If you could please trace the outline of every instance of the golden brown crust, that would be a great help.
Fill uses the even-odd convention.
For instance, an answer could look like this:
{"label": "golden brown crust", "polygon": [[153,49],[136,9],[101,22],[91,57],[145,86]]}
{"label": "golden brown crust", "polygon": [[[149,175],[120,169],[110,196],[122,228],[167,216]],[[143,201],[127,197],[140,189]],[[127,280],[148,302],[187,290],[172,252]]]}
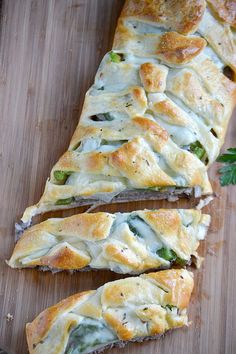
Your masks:
{"label": "golden brown crust", "polygon": [[160,237],[171,249],[176,250],[176,246],[184,255],[190,254],[192,245],[189,239],[189,235],[186,231],[182,226],[182,221],[179,214],[177,210],[169,210],[166,212],[161,210],[158,214],[152,212],[148,212],[140,213],[143,217],[145,221],[147,221],[152,228],[160,235]]}
{"label": "golden brown crust", "polygon": [[[18,259],[28,257],[27,264],[29,266],[47,266],[51,268],[64,269],[80,269],[90,264],[91,258],[87,252],[67,243],[58,242],[58,238],[64,239],[66,242],[66,237],[74,237],[74,242],[83,241],[97,241],[105,239],[108,237],[113,221],[113,216],[109,213],[102,213],[89,214],[85,213],[76,215],[63,219],[50,219],[25,231],[19,242],[16,244],[12,258],[9,264],[15,263],[15,266],[18,266]],[[43,256],[36,257],[31,258],[40,248],[44,250],[48,249],[48,253]]]}
{"label": "golden brown crust", "polygon": [[178,107],[174,107],[170,102],[170,101],[166,99],[162,99],[164,100],[157,102],[153,104],[153,107],[155,111],[155,113],[167,116],[169,119],[170,117],[170,122],[172,122],[178,125],[186,126],[186,123],[183,116],[179,114],[179,112]]}
{"label": "golden brown crust", "polygon": [[122,340],[127,341],[133,338],[134,334],[133,331],[128,328],[127,327],[127,326],[122,323],[122,320],[116,319],[118,318],[114,315],[108,312],[107,312],[105,313],[104,314],[104,318],[105,320],[112,329],[117,333],[118,337]]}
{"label": "golden brown crust", "polygon": [[175,184],[174,180],[161,170],[159,166],[157,165],[155,156],[149,148],[143,142],[141,138],[136,138],[131,141],[125,144],[120,148],[111,154],[110,162],[113,167],[120,171],[123,175],[129,179],[134,186],[140,188],[145,187],[166,186],[174,186]]}
{"label": "golden brown crust", "polygon": [[67,151],[59,160],[57,164],[53,168],[52,172],[59,170],[60,171],[67,171],[80,172],[84,171],[85,168],[87,173],[101,173],[105,171],[107,163],[107,159],[108,157],[106,153],[97,153],[95,152],[86,154],[86,155],[79,158],[77,153],[72,151]]}
{"label": "golden brown crust", "polygon": [[[151,286],[147,283],[140,277],[138,278],[127,278],[122,280],[122,282],[112,282],[104,285],[104,289],[102,295],[102,301],[105,307],[110,308],[114,308],[124,306],[128,302],[134,302],[137,295],[142,289],[142,296],[146,296],[150,291]],[[159,299],[159,293],[158,289],[154,289],[155,296]]]}
{"label": "golden brown crust", "polygon": [[169,138],[168,132],[165,130],[158,124],[154,121],[145,118],[140,116],[133,117],[133,121],[136,126],[140,128],[140,136],[143,132],[146,135],[147,139],[150,139],[150,141],[155,140],[155,147],[156,145],[158,151],[162,151],[161,150],[167,142]]}
{"label": "golden brown crust", "polygon": [[[57,222],[56,229],[59,235],[60,233],[60,229],[63,229],[63,234],[70,235],[78,235],[80,239],[87,240],[100,240],[105,239],[109,235],[110,231],[113,221],[113,217],[111,214],[103,212],[99,212],[97,213],[87,213],[74,215],[65,219],[61,219],[58,224]],[[52,232],[55,232],[55,226],[52,230]]]}
{"label": "golden brown crust", "polygon": [[[179,270],[171,269],[166,273],[164,271],[142,275],[143,278],[152,278],[158,285],[163,286],[164,289],[168,291],[165,296],[165,300],[167,304],[170,304],[176,306],[181,309],[188,307],[190,297],[192,292],[194,283],[193,278],[189,277],[185,278],[185,274]],[[185,279],[185,281],[182,280]]]}
{"label": "golden brown crust", "polygon": [[147,322],[152,322],[150,328],[150,333],[152,336],[160,334],[164,332],[169,328],[169,326],[167,320],[168,315],[166,311],[160,306],[156,305],[153,305],[148,308],[144,308],[140,309],[137,311],[138,315],[142,321]]}
{"label": "golden brown crust", "polygon": [[[194,210],[169,210],[161,209],[154,211],[147,210],[124,214],[117,213],[113,215],[108,213],[82,214],[63,219],[50,219],[27,230],[18,242],[8,263],[12,267],[17,268],[39,266],[45,266],[58,269],[80,269],[88,266],[99,269],[104,268],[124,273],[140,273],[150,269],[156,269],[160,267],[170,267],[171,263],[157,256],[155,248],[165,247],[173,250],[178,256],[189,263],[192,255],[198,256],[196,252],[199,244],[199,240],[204,238],[210,221],[210,217]],[[136,235],[136,231],[132,229],[132,220],[137,223],[140,217],[142,225],[139,232],[143,235],[143,239]],[[185,229],[186,219],[191,229]]]}
{"label": "golden brown crust", "polygon": [[104,251],[106,258],[110,259],[115,262],[119,263],[125,266],[130,266],[134,269],[136,269],[138,267],[139,263],[137,259],[137,256],[131,250],[124,252],[124,246],[122,246],[110,243],[109,245],[109,243],[105,246]]}
{"label": "golden brown crust", "polygon": [[157,214],[153,211],[146,211],[142,212],[142,211],[139,213],[148,223],[153,229],[157,231],[157,233],[164,234],[170,234],[168,235],[178,234],[179,229],[182,225],[182,221],[179,214],[177,210],[170,210],[160,209]]}
{"label": "golden brown crust", "polygon": [[141,64],[139,72],[142,83],[144,87],[147,92],[164,92],[166,87],[166,80],[168,71],[164,66],[156,65],[152,63],[148,63]]}
{"label": "golden brown crust", "polygon": [[229,24],[233,27],[236,28],[236,4],[235,0],[207,0],[207,2],[212,10],[217,15],[219,19]]}
{"label": "golden brown crust", "polygon": [[[118,23],[112,52],[107,53],[101,63],[93,85],[87,93],[79,124],[73,137],[69,149],[53,168],[50,179],[47,181],[44,194],[38,203],[25,211],[22,220],[26,224],[34,215],[51,210],[62,209],[64,200],[72,205],[78,201],[83,204],[85,198],[110,201],[121,193],[127,193],[130,197],[134,189],[160,188],[168,197],[168,192],[178,194],[177,188],[200,188],[202,194],[211,194],[212,190],[207,173],[208,166],[217,158],[224,140],[227,126],[235,104],[236,85],[224,76],[223,72],[226,65],[236,73],[236,55],[235,34],[232,28],[235,24],[235,7],[232,1],[209,0],[207,9],[205,0],[166,0],[127,0]],[[191,148],[191,143],[200,143],[206,150],[200,161]],[[60,171],[69,172],[62,181],[56,177]],[[196,32],[193,36],[188,34]]]}
{"label": "golden brown crust", "polygon": [[[56,244],[56,240],[54,236],[47,233],[44,229],[43,223],[36,225],[25,231],[21,238],[16,244],[11,259],[8,263],[11,266],[16,267],[20,266],[18,260],[36,252],[42,247],[50,249],[52,247]],[[28,262],[28,266],[37,266],[40,261],[39,259],[33,259]],[[41,229],[42,226],[42,231]]]}
{"label": "golden brown crust", "polygon": [[197,37],[191,37],[191,38],[183,36],[175,32],[167,32],[160,37],[160,41],[158,44],[157,50],[156,52],[159,58],[168,63],[179,65],[177,64],[183,64],[187,63],[197,56],[203,50],[206,45],[206,41],[204,39]]}
{"label": "golden brown crust", "polygon": [[178,0],[180,1],[172,0],[151,0],[126,0],[125,5],[121,14],[121,17],[134,18],[139,20],[143,20],[149,22],[155,23],[169,29],[170,28],[184,34],[191,33],[195,31],[203,15],[205,8],[205,0]]}
{"label": "golden brown crust", "polygon": [[188,63],[200,54],[206,46],[206,42],[203,38],[197,37],[188,37],[175,32],[167,32],[163,34],[138,34],[126,27],[125,23],[120,18],[117,28],[113,44],[113,48],[118,51],[121,48],[126,51],[132,51],[135,55],[147,57],[148,56],[157,58],[168,64],[175,65],[182,65]]}
{"label": "golden brown crust", "polygon": [[[26,331],[30,354],[63,354],[68,343],[70,332],[81,323],[85,323],[93,319],[106,325],[108,329],[112,330],[114,334],[114,340],[129,340],[162,333],[169,329],[185,325],[187,324],[187,320],[186,309],[189,303],[191,293],[193,286],[193,281],[191,273],[182,269],[148,274],[142,276],[123,279],[108,283],[95,291],[89,291],[74,295],[62,301],[56,305],[44,311],[31,323],[26,325]],[[178,311],[170,309],[165,305],[179,306]],[[96,306],[99,311],[93,311]]]}
{"label": "golden brown crust", "polygon": [[77,249],[75,250],[72,249],[66,245],[64,246],[59,248],[54,252],[40,258],[40,261],[37,262],[37,265],[40,265],[47,266],[53,269],[53,268],[60,269],[80,269],[85,267],[90,263],[91,259],[90,257],[83,252],[79,252]]}
{"label": "golden brown crust", "polygon": [[[184,227],[183,229],[183,221],[178,210],[170,210],[160,209],[158,213],[151,211],[138,212],[140,216],[144,219],[159,236],[162,241],[173,250],[177,249],[182,252],[185,256],[191,252],[192,244],[188,233]],[[201,219],[199,219],[200,215],[192,210],[191,216],[193,220],[191,225],[195,225],[199,223]]]}
{"label": "golden brown crust", "polygon": [[56,320],[58,316],[66,312],[68,312],[81,301],[94,292],[95,291],[87,291],[73,295],[63,300],[55,305],[48,308],[42,312],[35,318],[33,322],[27,324],[26,329],[27,341],[30,353],[34,353],[35,345],[36,344],[44,338],[45,338],[51,327]]}

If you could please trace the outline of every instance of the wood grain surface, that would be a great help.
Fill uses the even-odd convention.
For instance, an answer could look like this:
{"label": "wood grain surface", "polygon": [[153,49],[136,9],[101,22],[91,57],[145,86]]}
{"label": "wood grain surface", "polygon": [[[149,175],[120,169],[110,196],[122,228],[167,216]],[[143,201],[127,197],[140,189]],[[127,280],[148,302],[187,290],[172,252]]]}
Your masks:
{"label": "wood grain surface", "polygon": [[[105,53],[111,46],[116,22],[123,4],[123,0],[7,0],[2,2],[1,15],[0,70],[0,165],[1,177],[0,200],[1,204],[0,227],[0,345],[11,354],[27,354],[27,347],[24,328],[26,322],[30,321],[43,309],[74,293],[87,289],[94,289],[107,282],[120,277],[108,271],[70,274],[64,272],[55,274],[33,270],[11,270],[4,261],[9,258],[14,245],[14,222],[19,219],[26,206],[38,201],[51,168],[67,146],[77,123],[85,92],[91,84],[100,61]],[[131,344],[124,349],[112,349],[110,353],[151,354],[157,353],[186,354],[236,354],[236,217],[235,187],[220,188],[217,173],[218,164],[211,167],[210,175],[217,197],[204,211],[212,214],[212,225],[206,241],[202,243],[200,252],[206,259],[200,271],[195,271],[195,287],[189,311],[190,327],[174,331],[158,341],[147,342],[140,344]],[[197,202],[180,201],[176,203],[160,202],[140,202],[100,207],[100,210],[112,211],[129,211],[141,208],[178,207],[193,207]],[[236,146],[236,122],[234,116],[229,127],[225,147]],[[53,214],[55,215],[70,215],[76,210]],[[13,320],[7,320],[7,314],[13,315]]]}

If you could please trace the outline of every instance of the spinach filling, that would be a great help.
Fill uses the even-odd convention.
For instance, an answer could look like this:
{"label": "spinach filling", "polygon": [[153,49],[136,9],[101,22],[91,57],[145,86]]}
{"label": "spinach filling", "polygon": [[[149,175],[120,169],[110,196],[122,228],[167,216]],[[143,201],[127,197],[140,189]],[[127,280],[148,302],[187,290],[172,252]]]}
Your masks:
{"label": "spinach filling", "polygon": [[163,259],[167,260],[167,261],[175,263],[177,265],[182,266],[186,265],[187,261],[177,256],[177,254],[172,250],[164,247],[158,250],[157,251],[158,256]]}
{"label": "spinach filling", "polygon": [[71,198],[61,199],[57,200],[55,204],[56,205],[68,205],[75,201],[75,198],[73,197],[69,197]]}
{"label": "spinach filling", "polygon": [[112,51],[109,54],[110,60],[115,63],[120,63],[120,62],[125,60],[124,57],[125,56],[121,53],[119,53],[119,54]]}
{"label": "spinach filling", "polygon": [[136,236],[143,239],[145,238],[146,244],[147,242],[148,247],[150,247],[152,252],[156,253],[159,257],[165,260],[180,266],[182,266],[186,265],[187,261],[178,257],[176,253],[173,250],[163,246],[162,242],[159,240],[156,234],[151,228],[142,218],[137,215],[132,215],[127,219],[127,223],[132,233]]}
{"label": "spinach filling", "polygon": [[172,305],[168,304],[164,307],[170,310],[175,309],[175,308],[178,309],[177,306]]}
{"label": "spinach filling", "polygon": [[115,119],[113,115],[111,113],[107,112],[108,113],[98,114],[91,117],[90,118],[91,120],[100,122],[101,121],[113,121]]}
{"label": "spinach filling", "polygon": [[102,146],[105,145],[119,146],[124,144],[128,142],[128,140],[108,140],[102,139],[101,144]]}
{"label": "spinach filling", "polygon": [[161,306],[163,309],[173,311],[171,310],[176,310],[177,315],[179,315],[180,310],[179,309],[177,306],[169,304],[164,305],[166,306],[162,305]]}
{"label": "spinach filling", "polygon": [[142,228],[142,226],[146,227],[147,225],[139,216],[135,215],[132,215],[128,218],[127,223],[128,225],[130,230],[137,236],[141,238],[144,238],[144,236],[140,228]]}
{"label": "spinach filling", "polygon": [[86,319],[80,324],[75,328],[74,328],[70,334],[67,346],[64,354],[74,354],[87,353],[97,347],[101,345],[108,344],[112,343],[118,339],[114,333],[103,323],[97,320],[93,319]]}
{"label": "spinach filling", "polygon": [[200,160],[204,162],[205,161],[207,156],[205,148],[203,147],[199,141],[195,141],[195,142],[190,144],[189,148],[191,152],[197,156]]}
{"label": "spinach filling", "polygon": [[53,173],[55,180],[56,178],[57,182],[60,182],[60,184],[64,184],[69,176],[74,172],[72,171],[67,171],[57,170]]}

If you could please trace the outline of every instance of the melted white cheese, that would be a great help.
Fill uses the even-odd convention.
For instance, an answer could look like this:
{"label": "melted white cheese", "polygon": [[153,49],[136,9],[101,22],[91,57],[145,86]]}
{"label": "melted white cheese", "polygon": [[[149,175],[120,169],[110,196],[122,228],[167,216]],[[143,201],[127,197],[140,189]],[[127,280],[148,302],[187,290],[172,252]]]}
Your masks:
{"label": "melted white cheese", "polygon": [[147,247],[148,248],[154,253],[159,249],[162,248],[162,243],[158,237],[158,236],[151,228],[147,223],[139,218],[135,218],[135,216],[132,220],[132,223],[137,230],[143,237],[143,241]]}
{"label": "melted white cheese", "polygon": [[[91,352],[92,351],[99,350],[99,348],[104,347],[104,345],[110,344],[115,342],[119,340],[118,339],[116,335],[107,327],[103,321],[94,319],[87,318],[85,317],[81,323],[81,325],[88,326],[96,326],[96,331],[95,329],[92,333],[92,339],[91,337],[91,333],[85,333],[82,338],[83,346],[87,346],[86,350],[80,351],[76,349],[71,352],[71,354],[86,354]],[[79,341],[80,337],[76,337],[75,342],[75,348],[76,346],[76,341]],[[96,343],[101,343],[99,344],[94,344]]]}
{"label": "melted white cheese", "polygon": [[160,26],[158,23],[158,27],[153,24],[153,25],[143,22],[133,20],[130,20],[126,21],[127,28],[128,27],[132,29],[136,32],[140,34],[161,34],[167,31],[166,30],[166,29],[159,27]]}
{"label": "melted white cheese", "polygon": [[213,49],[208,45],[204,50],[204,55],[205,55],[214,62],[214,63],[219,69],[223,69],[224,67],[224,63],[222,61]]}
{"label": "melted white cheese", "polygon": [[160,154],[156,153],[154,154],[156,155],[158,162],[158,164],[162,170],[172,178],[175,182],[177,186],[187,186],[188,184],[186,179],[182,176],[178,174],[174,171],[173,170],[167,163],[164,158]]}
{"label": "melted white cheese", "polygon": [[97,149],[100,145],[101,141],[101,139],[95,138],[87,138],[83,140],[80,145],[76,151],[80,152],[84,152],[84,153],[93,151]]}

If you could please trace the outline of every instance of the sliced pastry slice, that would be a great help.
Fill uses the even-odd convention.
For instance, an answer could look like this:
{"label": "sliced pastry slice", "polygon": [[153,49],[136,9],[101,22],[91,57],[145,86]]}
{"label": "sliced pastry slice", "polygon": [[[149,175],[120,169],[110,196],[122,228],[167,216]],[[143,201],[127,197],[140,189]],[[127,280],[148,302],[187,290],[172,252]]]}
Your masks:
{"label": "sliced pastry slice", "polygon": [[124,279],[108,283],[94,291],[87,291],[74,295],[43,311],[33,322],[26,325],[27,340],[30,354],[82,354],[97,353],[106,348],[110,348],[114,346],[123,346],[130,341],[140,341],[157,338],[169,330],[188,325],[187,311],[193,286],[192,274],[185,269],[178,270],[167,270]]}
{"label": "sliced pastry slice", "polygon": [[120,273],[141,273],[147,270],[162,268],[170,268],[172,264],[183,266],[191,263],[192,257],[198,265],[198,257],[197,250],[200,240],[204,239],[210,222],[210,216],[202,213],[197,210],[169,210],[161,209],[157,211],[153,210],[135,211],[131,213],[121,213],[111,214],[103,212],[91,214],[87,213],[75,215],[64,219],[50,219],[26,230],[18,242],[8,263],[13,268],[35,267],[40,265],[43,269],[60,270],[80,270],[85,268],[108,269]]}
{"label": "sliced pastry slice", "polygon": [[99,201],[103,202],[166,198],[173,200],[183,195],[194,196],[213,193],[207,173],[208,167],[216,158],[223,143],[229,119],[235,104],[236,84],[232,81],[236,70],[236,52],[234,24],[227,9],[222,13],[219,1],[209,1],[209,8],[203,0],[189,1],[127,0],[118,22],[112,51],[106,54],[98,69],[93,86],[87,92],[79,124],[66,151],[53,168],[42,197],[36,205],[27,208],[22,218],[22,227],[28,227],[33,216],[50,210],[63,209]]}

